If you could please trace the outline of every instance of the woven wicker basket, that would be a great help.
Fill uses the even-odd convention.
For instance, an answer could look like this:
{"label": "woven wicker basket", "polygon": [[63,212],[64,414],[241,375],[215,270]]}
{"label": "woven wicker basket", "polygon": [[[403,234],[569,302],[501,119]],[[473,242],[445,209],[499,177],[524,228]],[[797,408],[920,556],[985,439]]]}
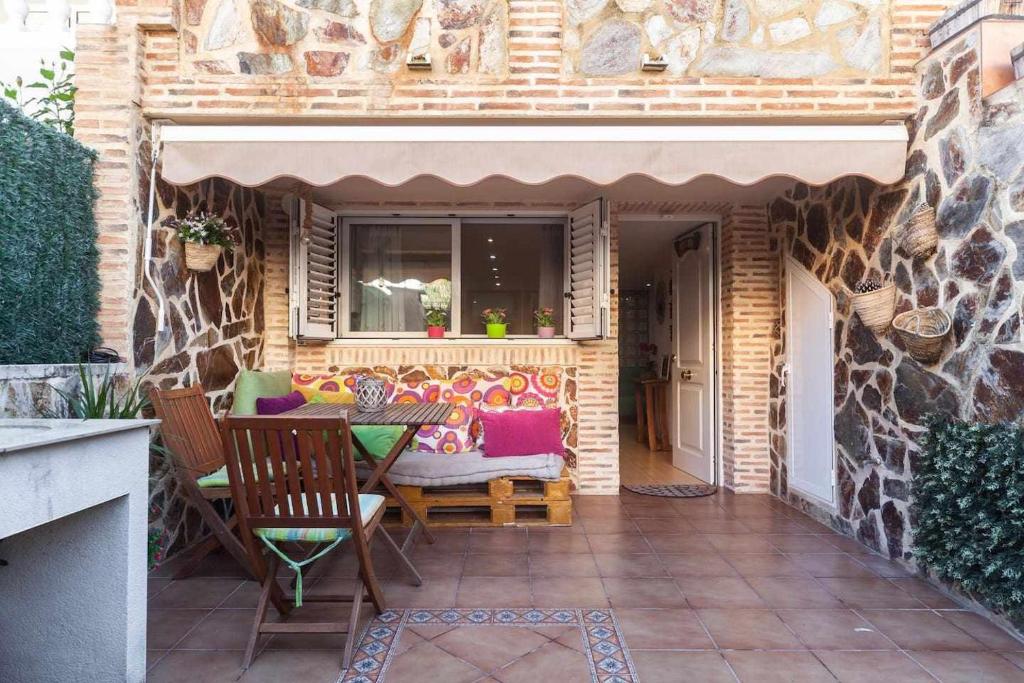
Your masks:
{"label": "woven wicker basket", "polygon": [[218,245],[204,245],[186,241],[184,245],[186,266],[190,270],[203,272],[211,270],[215,265],[222,252],[223,247]]}
{"label": "woven wicker basket", "polygon": [[928,256],[936,250],[938,245],[938,236],[935,224],[935,210],[927,204],[921,204],[916,208],[908,221],[903,228],[901,239],[901,246],[903,251],[913,258],[920,258]]}
{"label": "woven wicker basket", "polygon": [[895,317],[892,324],[911,356],[921,363],[932,364],[938,361],[942,354],[944,341],[951,328],[951,317],[940,308],[924,308],[904,312]]}
{"label": "woven wicker basket", "polygon": [[884,334],[892,321],[895,308],[895,285],[890,283],[877,290],[864,293],[850,293],[853,308],[860,318],[862,323],[878,336]]}

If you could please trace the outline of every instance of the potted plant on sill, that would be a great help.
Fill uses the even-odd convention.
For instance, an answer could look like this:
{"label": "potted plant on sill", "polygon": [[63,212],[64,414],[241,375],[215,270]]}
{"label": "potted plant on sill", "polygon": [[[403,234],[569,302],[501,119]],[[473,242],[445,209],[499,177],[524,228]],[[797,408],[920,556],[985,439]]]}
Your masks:
{"label": "potted plant on sill", "polygon": [[211,270],[225,249],[230,251],[238,241],[237,230],[227,224],[221,217],[202,212],[194,214],[190,213],[183,218],[169,217],[163,221],[162,226],[173,228],[184,245],[186,267],[192,271],[205,272]]}
{"label": "potted plant on sill", "polygon": [[427,326],[428,338],[443,338],[446,327],[448,315],[451,306],[452,288],[450,280],[443,278],[439,278],[424,285],[420,298],[421,303],[424,309],[424,315]]}
{"label": "potted plant on sill", "polygon": [[507,311],[503,308],[487,308],[482,311],[482,318],[485,324],[488,338],[497,339],[502,339],[506,337],[507,325],[506,321],[507,315]]}
{"label": "potted plant on sill", "polygon": [[429,338],[443,338],[445,334],[447,319],[447,311],[438,309],[428,309],[425,314],[425,318],[427,325],[427,334]]}
{"label": "potted plant on sill", "polygon": [[538,338],[552,339],[555,335],[554,308],[546,307],[535,311],[534,316]]}

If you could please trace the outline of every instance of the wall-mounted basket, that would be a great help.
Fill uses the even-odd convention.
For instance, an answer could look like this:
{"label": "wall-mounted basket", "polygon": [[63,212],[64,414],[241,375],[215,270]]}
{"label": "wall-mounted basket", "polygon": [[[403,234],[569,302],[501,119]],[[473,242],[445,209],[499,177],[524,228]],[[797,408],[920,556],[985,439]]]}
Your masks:
{"label": "wall-mounted basket", "polygon": [[928,307],[905,312],[898,315],[892,320],[892,325],[903,342],[911,356],[920,363],[933,364],[941,358],[944,341],[951,328],[951,317],[941,308]]}
{"label": "wall-mounted basket", "polygon": [[927,204],[921,204],[914,211],[902,230],[900,241],[902,250],[912,258],[924,258],[934,253],[938,245],[938,236],[935,223],[935,210]]}
{"label": "wall-mounted basket", "polygon": [[890,283],[872,291],[861,293],[851,292],[850,296],[853,309],[861,319],[862,323],[878,336],[882,335],[886,332],[892,321],[895,309],[895,301],[896,289],[894,284]]}
{"label": "wall-mounted basket", "polygon": [[223,250],[223,246],[215,245],[200,244],[192,242],[185,242],[184,246],[185,260],[187,268],[194,271],[205,272],[211,270],[215,265]]}

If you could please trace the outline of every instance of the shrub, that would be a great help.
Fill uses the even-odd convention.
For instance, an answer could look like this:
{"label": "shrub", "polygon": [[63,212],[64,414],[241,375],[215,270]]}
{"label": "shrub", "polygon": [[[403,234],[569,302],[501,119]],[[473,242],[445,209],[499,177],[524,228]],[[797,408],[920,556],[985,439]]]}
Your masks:
{"label": "shrub", "polygon": [[916,519],[915,556],[940,578],[953,582],[1019,624],[1024,618],[1024,429],[1019,425],[970,423],[934,416],[928,422],[929,431],[924,441],[924,448],[915,472],[913,514]]}

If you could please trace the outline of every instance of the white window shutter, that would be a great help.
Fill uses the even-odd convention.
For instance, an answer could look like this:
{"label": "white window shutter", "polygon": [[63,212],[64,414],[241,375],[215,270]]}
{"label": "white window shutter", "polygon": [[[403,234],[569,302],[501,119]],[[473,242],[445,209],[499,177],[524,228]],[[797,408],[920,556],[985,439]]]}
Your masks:
{"label": "white window shutter", "polygon": [[608,335],[610,320],[610,240],[607,209],[604,200],[598,199],[576,209],[569,214],[569,227],[566,240],[566,260],[568,287],[567,293],[568,307],[567,336],[571,339],[601,339]]}
{"label": "white window shutter", "polygon": [[289,294],[290,308],[289,333],[293,338],[309,340],[332,340],[337,336],[339,279],[338,274],[339,247],[335,213],[326,208],[301,199],[295,199],[291,210],[290,251],[290,283]]}

